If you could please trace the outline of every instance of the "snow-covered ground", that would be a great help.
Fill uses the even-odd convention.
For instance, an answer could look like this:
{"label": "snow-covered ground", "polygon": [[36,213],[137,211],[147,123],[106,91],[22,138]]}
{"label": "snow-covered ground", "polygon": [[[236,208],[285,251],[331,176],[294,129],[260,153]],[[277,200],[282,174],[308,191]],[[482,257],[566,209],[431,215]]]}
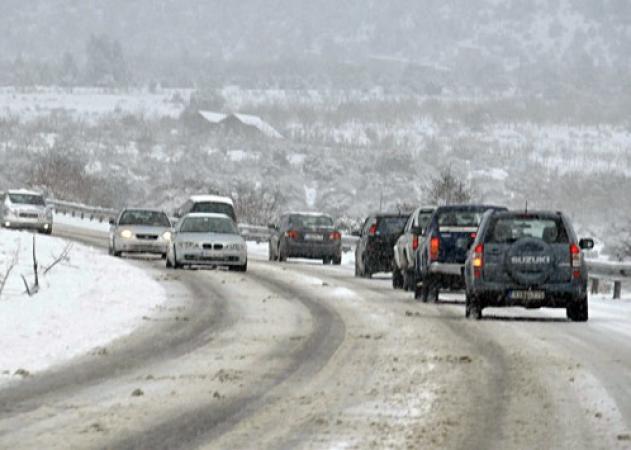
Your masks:
{"label": "snow-covered ground", "polygon": [[166,300],[164,289],[149,274],[127,262],[109,257],[101,251],[74,243],[67,257],[44,275],[44,271],[69,244],[62,239],[35,234],[37,253],[40,266],[39,292],[35,296],[28,297],[21,275],[25,276],[29,282],[33,283],[32,248],[33,233],[0,230],[0,278],[4,278],[7,269],[17,251],[18,262],[7,279],[6,285],[0,296],[0,340],[2,347],[0,354],[0,385],[39,372],[74,357],[87,353],[131,332],[143,323],[142,316]]}

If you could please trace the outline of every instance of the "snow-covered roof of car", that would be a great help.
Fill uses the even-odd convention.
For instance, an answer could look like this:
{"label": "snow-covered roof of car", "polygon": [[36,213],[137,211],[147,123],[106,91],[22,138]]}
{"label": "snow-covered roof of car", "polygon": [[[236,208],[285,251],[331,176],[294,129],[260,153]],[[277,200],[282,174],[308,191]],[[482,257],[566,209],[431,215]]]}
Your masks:
{"label": "snow-covered roof of car", "polygon": [[225,214],[217,213],[188,213],[181,219],[188,218],[223,218],[228,219],[232,222],[232,218]]}
{"label": "snow-covered roof of car", "polygon": [[8,194],[21,194],[32,195],[43,196],[41,192],[32,191],[24,189],[12,189],[7,191]]}
{"label": "snow-covered roof of car", "polygon": [[327,214],[319,212],[305,212],[295,211],[293,212],[289,212],[285,214],[288,215],[298,215],[316,217],[322,217],[322,216],[331,218],[331,216]]}
{"label": "snow-covered roof of car", "polygon": [[222,203],[227,204],[234,206],[233,200],[231,198],[222,196],[212,195],[195,195],[190,197],[190,200],[195,203],[206,202]]}

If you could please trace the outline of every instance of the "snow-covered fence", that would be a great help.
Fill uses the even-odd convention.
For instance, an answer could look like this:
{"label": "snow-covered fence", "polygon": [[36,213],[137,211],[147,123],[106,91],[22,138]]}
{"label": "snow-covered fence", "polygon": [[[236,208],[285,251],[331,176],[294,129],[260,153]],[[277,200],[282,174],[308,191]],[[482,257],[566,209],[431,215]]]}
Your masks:
{"label": "snow-covered fence", "polygon": [[620,299],[622,294],[622,280],[631,279],[631,263],[621,263],[598,261],[588,260],[587,263],[592,293],[598,293],[601,280],[612,281],[613,283],[613,299]]}
{"label": "snow-covered fence", "polygon": [[111,218],[115,217],[118,212],[114,209],[97,207],[85,205],[77,203],[69,202],[58,200],[47,200],[48,205],[52,206],[57,214],[69,215],[83,219],[101,222],[107,222]]}

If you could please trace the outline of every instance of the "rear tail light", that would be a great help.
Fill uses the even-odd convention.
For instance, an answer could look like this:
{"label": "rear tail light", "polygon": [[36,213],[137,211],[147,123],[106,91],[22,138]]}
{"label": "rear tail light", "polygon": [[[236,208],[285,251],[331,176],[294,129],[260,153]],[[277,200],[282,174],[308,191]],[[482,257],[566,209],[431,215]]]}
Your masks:
{"label": "rear tail light", "polygon": [[378,225],[374,224],[370,226],[369,231],[369,235],[371,236],[375,236],[377,231],[377,226]]}
{"label": "rear tail light", "polygon": [[572,270],[572,274],[573,278],[580,278],[581,274],[581,253],[580,248],[574,243],[570,245],[570,262]]}
{"label": "rear tail light", "polygon": [[434,261],[438,260],[439,256],[440,244],[440,239],[437,237],[432,237],[430,243],[430,261]]}
{"label": "rear tail light", "polygon": [[412,242],[412,247],[415,252],[418,249],[419,245],[419,239],[418,235],[413,235]]}
{"label": "rear tail light", "polygon": [[484,248],[483,244],[478,244],[474,249],[473,260],[474,278],[481,278],[482,272],[484,265]]}
{"label": "rear tail light", "polygon": [[290,239],[297,240],[298,238],[298,232],[295,230],[290,230],[286,232],[286,236]]}
{"label": "rear tail light", "polygon": [[329,234],[329,239],[332,240],[337,241],[341,240],[341,233],[337,231],[334,231]]}

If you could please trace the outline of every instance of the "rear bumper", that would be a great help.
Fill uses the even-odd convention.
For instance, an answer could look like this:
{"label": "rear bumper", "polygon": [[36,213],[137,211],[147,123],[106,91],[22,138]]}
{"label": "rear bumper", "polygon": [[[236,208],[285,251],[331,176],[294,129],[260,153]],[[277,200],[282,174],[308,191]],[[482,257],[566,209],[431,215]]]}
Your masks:
{"label": "rear bumper", "polygon": [[342,250],[341,242],[337,241],[332,243],[320,243],[298,242],[287,242],[287,257],[312,259],[329,258],[340,258]]}
{"label": "rear bumper", "polygon": [[563,308],[587,296],[586,287],[579,283],[575,283],[548,285],[536,286],[529,289],[532,291],[540,291],[544,292],[544,298],[540,299],[535,299],[513,298],[512,291],[529,291],[528,287],[516,285],[506,285],[485,283],[470,290],[470,293],[476,296],[479,300],[482,306],[503,307],[519,306],[529,308],[539,308],[543,307],[556,308]]}
{"label": "rear bumper", "polygon": [[450,275],[462,277],[463,273],[464,265],[455,263],[441,263],[437,262],[431,264],[429,270],[430,273],[435,274]]}

